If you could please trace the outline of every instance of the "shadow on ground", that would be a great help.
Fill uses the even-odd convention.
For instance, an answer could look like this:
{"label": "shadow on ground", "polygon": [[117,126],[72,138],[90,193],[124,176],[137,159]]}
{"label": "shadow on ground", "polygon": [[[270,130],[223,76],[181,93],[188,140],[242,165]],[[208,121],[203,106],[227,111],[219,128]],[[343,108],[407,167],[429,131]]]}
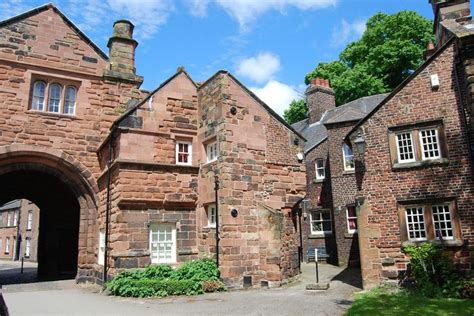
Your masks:
{"label": "shadow on ground", "polygon": [[362,289],[362,280],[360,268],[347,267],[338,274],[331,279],[331,281],[339,281],[357,288]]}

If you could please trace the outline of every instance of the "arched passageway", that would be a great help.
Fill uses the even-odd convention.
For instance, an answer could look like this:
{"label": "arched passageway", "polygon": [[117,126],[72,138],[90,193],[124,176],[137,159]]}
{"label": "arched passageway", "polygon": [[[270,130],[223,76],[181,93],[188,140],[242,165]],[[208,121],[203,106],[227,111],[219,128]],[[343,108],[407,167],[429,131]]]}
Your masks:
{"label": "arched passageway", "polygon": [[[38,276],[40,280],[49,280],[75,278],[89,280],[95,276],[94,267],[97,261],[93,259],[96,249],[95,238],[97,227],[97,209],[95,195],[96,182],[90,181],[90,174],[82,165],[66,154],[53,151],[47,152],[43,151],[33,152],[31,148],[25,148],[28,150],[14,151],[9,150],[5,156],[0,153],[0,205],[16,199],[26,199],[34,203],[40,209],[38,247]],[[83,174],[88,174],[89,178],[85,178]]]}
{"label": "arched passageway", "polygon": [[75,277],[77,272],[80,211],[80,207],[76,197],[67,184],[55,175],[30,168],[9,172],[0,176],[0,187],[2,187],[2,202],[7,199],[25,198],[33,202],[40,208],[38,251],[38,278],[43,279],[59,279]]}

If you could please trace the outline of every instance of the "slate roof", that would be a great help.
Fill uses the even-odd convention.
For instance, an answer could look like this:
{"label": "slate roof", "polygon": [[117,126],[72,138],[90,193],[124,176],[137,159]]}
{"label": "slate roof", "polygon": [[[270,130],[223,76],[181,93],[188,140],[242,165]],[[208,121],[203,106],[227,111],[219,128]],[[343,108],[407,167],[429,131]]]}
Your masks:
{"label": "slate roof", "polygon": [[18,200],[11,201],[7,203],[6,203],[0,207],[0,211],[2,211],[12,209],[16,209],[20,207],[21,205],[21,200],[18,199]]}
{"label": "slate roof", "polygon": [[305,147],[305,154],[307,153],[327,139],[327,130],[325,125],[361,120],[363,118],[388,96],[388,94],[379,94],[377,95],[363,97],[340,106],[326,112],[323,116],[320,121],[312,124],[308,124],[308,119],[305,119],[296,123],[292,124],[293,128],[304,136],[307,140]]}

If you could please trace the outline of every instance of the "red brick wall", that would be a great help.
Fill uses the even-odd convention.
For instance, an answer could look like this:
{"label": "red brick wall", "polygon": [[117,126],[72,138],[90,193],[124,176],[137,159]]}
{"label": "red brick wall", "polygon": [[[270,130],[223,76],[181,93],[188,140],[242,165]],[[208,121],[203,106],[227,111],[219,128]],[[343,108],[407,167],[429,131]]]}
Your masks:
{"label": "red brick wall", "polygon": [[[364,160],[366,171],[358,176],[362,184],[360,195],[367,198],[359,213],[360,244],[362,256],[362,275],[365,287],[371,287],[386,279],[396,277],[399,270],[405,269],[406,258],[401,251],[401,245],[397,203],[401,201],[422,199],[452,198],[456,200],[463,240],[467,246],[474,241],[474,217],[472,211],[474,206],[472,170],[467,145],[467,132],[462,120],[462,105],[453,67],[455,62],[454,44],[452,44],[384,105],[362,126],[366,141],[366,150]],[[449,163],[397,170],[392,169],[387,133],[389,127],[437,119],[443,120],[447,143]],[[439,74],[440,88],[432,91],[430,84],[430,74]],[[463,251],[456,254],[470,255],[470,259],[457,259],[466,265],[473,261],[473,253],[465,246]],[[461,251],[455,247],[450,249],[454,251]]]}

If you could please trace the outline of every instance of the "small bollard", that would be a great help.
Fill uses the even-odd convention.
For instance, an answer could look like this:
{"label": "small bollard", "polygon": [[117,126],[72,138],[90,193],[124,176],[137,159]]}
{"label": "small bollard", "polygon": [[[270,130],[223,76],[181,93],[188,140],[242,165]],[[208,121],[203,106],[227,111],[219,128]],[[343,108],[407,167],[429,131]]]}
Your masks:
{"label": "small bollard", "polygon": [[307,284],[306,286],[306,290],[327,290],[329,287],[329,283],[324,284],[320,284],[319,281],[318,259],[318,250],[319,249],[315,248],[315,258],[316,276],[316,284]]}
{"label": "small bollard", "polygon": [[23,274],[24,262],[24,257],[22,257],[21,260],[21,269],[20,273]]}
{"label": "small bollard", "polygon": [[315,248],[315,258],[316,274],[316,282],[318,285],[319,281],[319,277],[318,264],[318,250],[319,249]]}

